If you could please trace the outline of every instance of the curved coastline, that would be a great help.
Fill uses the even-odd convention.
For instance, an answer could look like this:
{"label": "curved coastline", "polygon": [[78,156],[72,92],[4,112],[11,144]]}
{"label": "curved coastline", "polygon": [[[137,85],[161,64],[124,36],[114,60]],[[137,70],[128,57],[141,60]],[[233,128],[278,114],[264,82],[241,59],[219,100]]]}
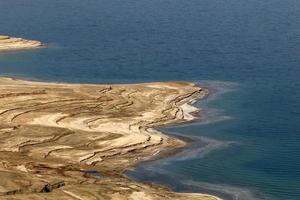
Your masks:
{"label": "curved coastline", "polygon": [[[117,195],[119,200],[125,197],[131,199],[139,198],[162,199],[161,195],[165,195],[165,198],[180,199],[197,199],[202,200],[219,198],[210,195],[198,194],[184,194],[171,192],[166,188],[151,184],[138,183],[130,180],[122,175],[123,171],[140,163],[143,158],[155,155],[169,149],[183,148],[187,143],[177,138],[165,135],[154,129],[163,125],[175,124],[193,120],[191,113],[198,111],[187,104],[205,96],[207,91],[194,84],[185,82],[153,83],[118,85],[102,85],[64,84],[36,82],[7,78],[0,78],[1,85],[0,112],[1,119],[4,123],[0,130],[12,136],[4,139],[5,147],[1,150],[17,157],[25,153],[25,164],[19,165],[20,159],[0,155],[7,164],[0,166],[0,171],[9,181],[1,186],[7,187],[3,195],[12,193],[11,185],[18,189],[12,191],[20,191],[15,193],[14,198],[27,198],[31,195],[41,198],[46,194],[36,193],[43,185],[40,179],[36,177],[37,167],[41,165],[45,167],[43,173],[39,173],[47,184],[53,183],[54,179],[63,179],[64,185],[53,191],[47,197],[56,194],[62,195],[67,199],[73,199],[87,192],[94,194],[102,192],[94,188],[89,188],[93,185],[106,185],[112,193],[123,184],[141,188],[137,191],[128,188],[123,195],[121,190],[111,195]],[[15,183],[7,174],[15,174],[34,183],[34,188]],[[96,180],[84,173],[82,178],[82,171],[97,169],[107,180]],[[27,134],[35,129],[50,132],[47,136],[34,133],[28,137],[21,134]],[[80,181],[88,182],[94,180],[93,184],[83,185],[74,183]],[[65,177],[58,172],[62,170],[66,173],[72,173],[77,174]],[[56,135],[58,130],[65,132],[73,132]],[[102,99],[102,108],[98,110],[100,99]],[[76,192],[69,186],[81,188]],[[102,133],[107,139],[99,138]],[[84,148],[79,146],[86,141]],[[65,136],[72,142],[64,140]],[[57,110],[57,107],[62,107],[62,110]],[[50,181],[48,175],[52,176]],[[70,170],[70,166],[75,169]]]}
{"label": "curved coastline", "polygon": [[[140,164],[136,169],[128,171],[126,174],[131,178],[137,181],[150,182],[165,185],[177,192],[191,192],[208,193],[219,197],[223,199],[234,200],[238,199],[241,200],[251,200],[263,198],[264,194],[257,193],[257,191],[247,188],[237,187],[229,185],[219,184],[215,183],[215,184],[190,180],[183,176],[173,173],[172,170],[167,170],[179,161],[187,161],[194,159],[200,159],[207,156],[212,152],[221,150],[232,146],[233,145],[240,145],[239,141],[213,139],[208,136],[201,136],[190,134],[187,132],[176,132],[176,130],[168,130],[169,126],[167,129],[162,129],[161,131],[168,135],[175,136],[187,141],[188,145],[183,148],[179,151],[175,151],[164,157],[159,157],[160,160],[156,159],[147,161]],[[199,85],[203,86],[209,90],[209,94],[203,98],[194,103],[197,108],[201,109],[195,120],[185,123],[177,124],[173,124],[171,128],[177,127],[196,126],[219,122],[220,121],[231,119],[231,117],[226,115],[222,110],[215,109],[209,104],[213,101],[218,99],[224,94],[235,90],[238,85],[231,82],[208,81],[202,82],[195,82]]]}

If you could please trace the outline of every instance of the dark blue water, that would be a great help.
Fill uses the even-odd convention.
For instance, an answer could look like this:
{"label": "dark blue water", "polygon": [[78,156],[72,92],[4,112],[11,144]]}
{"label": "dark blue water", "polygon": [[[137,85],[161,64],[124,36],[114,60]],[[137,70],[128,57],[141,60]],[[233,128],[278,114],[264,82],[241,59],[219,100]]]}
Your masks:
{"label": "dark blue water", "polygon": [[[300,43],[300,1],[296,0],[143,0],[134,1],[108,0],[73,1],[65,0],[54,1],[40,0],[5,1],[0,0],[0,34],[7,34],[40,40],[46,43],[50,48],[35,50],[5,53],[0,54],[0,74],[45,80],[70,82],[119,83],[176,80],[198,81],[205,80],[225,82],[222,87],[227,88],[228,82],[233,82],[235,90],[208,102],[209,107],[224,111],[216,115],[227,115],[230,119],[212,123],[170,128],[169,131],[190,135],[203,136],[220,141],[232,142],[204,155],[200,153],[189,159],[171,160],[161,168],[167,178],[159,180],[179,191],[204,190],[218,193],[210,188],[226,189],[239,194],[237,199],[251,199],[255,198],[296,200],[300,199]],[[172,184],[168,181],[168,177],[172,177]],[[144,179],[151,180],[151,176]]]}

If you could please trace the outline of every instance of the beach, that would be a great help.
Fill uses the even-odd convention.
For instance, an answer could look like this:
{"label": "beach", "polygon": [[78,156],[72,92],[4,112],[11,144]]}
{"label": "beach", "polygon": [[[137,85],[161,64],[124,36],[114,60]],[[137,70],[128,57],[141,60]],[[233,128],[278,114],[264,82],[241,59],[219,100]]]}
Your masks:
{"label": "beach", "polygon": [[6,199],[12,197],[16,199],[59,199],[83,199],[190,199],[211,200],[219,198],[203,194],[175,193],[162,186],[135,182],[123,175],[124,171],[134,167],[145,159],[183,147],[188,143],[175,137],[164,134],[154,129],[163,126],[186,122],[194,119],[192,114],[198,110],[189,104],[207,95],[207,90],[189,82],[162,82],[152,83],[107,85],[51,83],[30,81],[12,78],[2,77],[0,81],[0,94],[1,146],[0,155],[1,159],[0,172],[3,178],[0,182],[0,199]]}

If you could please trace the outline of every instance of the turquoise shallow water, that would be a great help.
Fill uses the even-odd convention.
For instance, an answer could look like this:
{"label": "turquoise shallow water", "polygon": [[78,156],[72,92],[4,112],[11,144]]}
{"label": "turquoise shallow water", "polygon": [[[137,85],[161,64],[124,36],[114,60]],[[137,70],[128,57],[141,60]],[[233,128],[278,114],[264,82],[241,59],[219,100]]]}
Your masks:
{"label": "turquoise shallow water", "polygon": [[205,100],[206,114],[207,123],[168,128],[166,131],[218,140],[218,144],[202,152],[200,142],[188,152],[178,157],[159,162],[156,169],[151,168],[155,163],[138,170],[134,177],[143,180],[154,180],[168,185],[179,191],[205,191],[219,194],[228,199],[279,199],[296,200],[300,199],[300,92],[300,2],[296,0],[279,1],[245,0],[158,0],[120,1],[98,0],[84,1],[74,0],[46,1],[48,0],[0,1],[0,33],[14,35],[45,41],[49,48],[44,49],[5,53],[0,55],[0,74],[55,81],[91,83],[118,83],[181,80],[199,82],[210,87],[222,90],[233,87],[233,91]]}

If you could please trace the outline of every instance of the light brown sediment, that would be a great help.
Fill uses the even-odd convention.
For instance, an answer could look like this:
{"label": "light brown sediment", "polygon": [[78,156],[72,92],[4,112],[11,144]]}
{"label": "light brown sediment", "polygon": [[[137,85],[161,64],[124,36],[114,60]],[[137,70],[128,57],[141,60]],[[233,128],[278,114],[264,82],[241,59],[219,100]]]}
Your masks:
{"label": "light brown sediment", "polygon": [[27,49],[40,48],[44,46],[40,41],[23,39],[23,38],[12,37],[4,35],[0,35],[0,51],[5,51],[18,50]]}
{"label": "light brown sediment", "polygon": [[[166,199],[217,200],[215,196],[201,194],[175,193],[164,187],[153,184],[148,184],[136,182],[123,176],[124,170],[135,166],[145,158],[167,150],[184,147],[186,143],[178,138],[165,135],[154,129],[161,126],[188,121],[194,118],[188,113],[197,111],[187,103],[202,97],[206,94],[205,90],[192,83],[183,82],[149,83],[119,85],[65,84],[36,82],[0,77],[0,195],[0,199],[95,199],[125,199],[132,200],[139,199],[151,200]],[[106,178],[97,179],[85,171],[95,170]]]}

